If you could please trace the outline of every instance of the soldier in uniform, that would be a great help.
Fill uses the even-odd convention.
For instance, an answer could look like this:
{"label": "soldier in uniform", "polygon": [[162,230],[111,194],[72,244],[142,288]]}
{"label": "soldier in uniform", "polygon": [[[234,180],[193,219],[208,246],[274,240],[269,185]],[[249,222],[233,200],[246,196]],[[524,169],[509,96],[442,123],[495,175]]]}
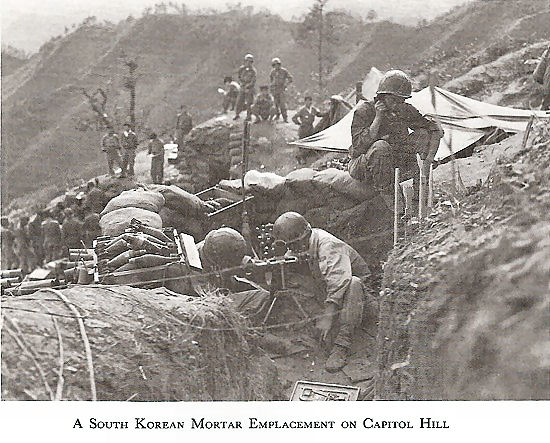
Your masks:
{"label": "soldier in uniform", "polygon": [[57,220],[53,218],[49,211],[45,211],[45,219],[42,223],[42,236],[44,240],[43,246],[45,257],[45,261],[48,262],[59,258],[62,250],[62,233],[60,224]]}
{"label": "soldier in uniform", "polygon": [[247,54],[244,59],[245,61],[238,71],[238,77],[241,88],[239,94],[236,107],[236,113],[234,120],[238,120],[243,109],[247,111],[246,119],[248,122],[251,118],[251,108],[254,100],[257,72],[253,65],[254,59],[253,54]]}
{"label": "soldier in uniform", "polygon": [[151,157],[151,176],[153,183],[158,184],[162,184],[163,180],[164,168],[164,146],[162,141],[157,137],[156,133],[150,133],[150,139],[148,147],[148,153]]}
{"label": "soldier in uniform", "polygon": [[82,247],[81,242],[84,239],[82,229],[82,223],[76,218],[72,209],[70,208],[65,210],[65,218],[61,227],[65,252],[68,253],[68,249],[77,249]]}
{"label": "soldier in uniform", "polygon": [[193,124],[192,117],[188,111],[186,105],[181,105],[180,111],[177,115],[175,139],[179,150],[183,149],[185,136],[192,130]]}
{"label": "soldier in uniform", "polygon": [[126,176],[133,177],[134,175],[134,167],[137,145],[138,147],[138,140],[136,135],[129,123],[125,123],[123,126],[124,129],[122,135],[121,133],[120,141],[122,149],[122,171],[121,178]]}
{"label": "soldier in uniform", "polygon": [[86,198],[86,204],[91,210],[93,212],[98,214],[102,212],[107,202],[107,198],[104,192],[99,188],[99,184],[93,181],[89,181],[87,185]]}
{"label": "soldier in uniform", "polygon": [[115,177],[115,173],[114,169],[115,163],[124,171],[124,170],[120,156],[120,142],[119,138],[112,127],[109,131],[102,139],[101,146],[102,144],[102,150],[106,153],[109,172],[111,177]]}
{"label": "soldier in uniform", "polygon": [[43,240],[42,235],[42,228],[41,224],[44,219],[44,211],[40,210],[35,216],[28,224],[28,231],[31,245],[33,249],[37,262],[39,265],[43,264],[44,260]]}
{"label": "soldier in uniform", "polygon": [[304,106],[292,117],[292,121],[299,126],[298,135],[299,139],[307,137],[313,134],[315,117],[323,117],[325,114],[320,111],[312,105],[312,97],[307,95],[304,99]]}
{"label": "soldier in uniform", "polygon": [[224,94],[223,109],[223,113],[227,113],[228,110],[234,111],[237,101],[239,94],[241,88],[238,82],[234,81],[231,76],[225,76],[224,79],[224,85],[225,89]]}
{"label": "soldier in uniform", "polygon": [[100,218],[99,214],[93,211],[89,206],[84,206],[84,219],[82,229],[83,233],[84,241],[87,247],[92,247],[93,241],[98,237],[102,235],[101,229],[99,224]]}
{"label": "soldier in uniform", "polygon": [[1,219],[1,232],[0,236],[1,240],[1,269],[16,269],[19,265],[19,261],[14,249],[15,237],[12,229],[10,225],[8,217],[2,216]]}
{"label": "soldier in uniform", "polygon": [[274,98],[276,113],[275,119],[278,119],[281,114],[285,123],[287,120],[287,113],[285,93],[286,88],[293,80],[293,78],[286,68],[281,66],[281,61],[278,57],[272,59],[272,66],[273,68],[270,74],[271,92]]}
{"label": "soldier in uniform", "polygon": [[275,115],[274,98],[269,92],[268,86],[260,86],[260,92],[257,96],[254,104],[252,108],[252,113],[255,115],[256,119],[255,123],[259,123],[262,121],[270,121]]}
{"label": "soldier in uniform", "polygon": [[31,246],[28,230],[29,216],[21,216],[19,226],[14,232],[15,238],[14,247],[15,253],[19,260],[19,264],[24,274],[27,274],[33,271],[37,265],[35,256]]}
{"label": "soldier in uniform", "polygon": [[419,197],[419,180],[420,174],[416,158],[417,153],[424,159],[433,159],[443,133],[436,123],[422,116],[419,111],[405,100],[411,97],[412,86],[409,78],[403,71],[393,70],[386,73],[380,82],[374,101],[364,101],[355,111],[351,127],[352,143],[350,150],[351,159],[348,165],[349,172],[352,177],[367,183],[381,194],[386,202],[392,201],[394,174],[394,168],[399,167],[402,180],[413,178],[414,194],[413,204],[417,206]]}

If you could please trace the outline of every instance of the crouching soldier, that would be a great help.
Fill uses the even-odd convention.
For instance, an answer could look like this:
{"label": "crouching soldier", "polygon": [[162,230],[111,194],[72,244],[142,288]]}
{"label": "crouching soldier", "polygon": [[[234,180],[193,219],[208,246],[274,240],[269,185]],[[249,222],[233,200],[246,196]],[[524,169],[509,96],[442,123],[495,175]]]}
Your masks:
{"label": "crouching soldier", "polygon": [[256,98],[254,104],[252,108],[252,112],[256,119],[255,123],[259,123],[262,121],[268,121],[272,119],[275,115],[275,111],[274,102],[273,96],[269,93],[268,86],[260,86],[260,92]]}
{"label": "crouching soldier", "polygon": [[324,368],[330,372],[336,372],[345,366],[351,347],[355,329],[360,325],[366,296],[365,284],[370,275],[369,268],[358,252],[341,240],[322,229],[312,228],[303,216],[295,212],[287,212],[278,217],[273,226],[273,239],[285,241],[290,253],[298,254],[305,252],[309,254],[308,267],[315,284],[320,290],[316,304],[322,312],[316,325],[322,340],[326,342],[329,335],[335,335],[331,351]]}
{"label": "crouching soldier", "polygon": [[204,288],[212,288],[226,290],[229,297],[234,301],[236,310],[247,316],[255,316],[264,310],[270,300],[270,295],[268,291],[261,288],[255,283],[246,277],[246,264],[252,259],[247,254],[247,245],[243,236],[237,231],[231,228],[224,227],[216,230],[210,231],[202,242],[197,245],[203,268],[208,277],[206,281],[202,280],[200,285]]}
{"label": "crouching soldier", "polygon": [[400,168],[400,175],[402,180],[413,178],[414,196],[413,204],[417,206],[419,197],[419,181],[420,175],[416,154],[419,154],[422,160],[427,160],[424,165],[424,172],[429,171],[429,165],[433,160],[443,133],[436,123],[427,119],[413,106],[404,101],[411,96],[412,86],[410,80],[404,72],[397,70],[386,72],[380,82],[374,101],[364,101],[355,111],[351,127],[352,143],[348,168],[350,175],[354,178],[365,182],[378,191],[387,203],[393,200],[394,168]]}

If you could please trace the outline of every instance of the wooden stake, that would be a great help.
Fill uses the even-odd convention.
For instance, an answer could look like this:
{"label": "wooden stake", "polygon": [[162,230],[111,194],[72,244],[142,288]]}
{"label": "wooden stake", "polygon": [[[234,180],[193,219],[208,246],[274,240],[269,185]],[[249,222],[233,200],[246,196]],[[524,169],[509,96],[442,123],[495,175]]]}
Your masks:
{"label": "wooden stake", "polygon": [[433,164],[430,164],[428,182],[428,200],[427,204],[429,208],[433,208]]}
{"label": "wooden stake", "polygon": [[362,93],[363,87],[363,83],[364,82],[360,81],[356,83],[356,103],[363,99],[363,95]]}
{"label": "wooden stake", "polygon": [[395,168],[394,187],[394,246],[396,246],[398,242],[398,220],[399,198],[399,194],[400,190],[399,189],[400,185],[399,181],[400,177],[400,173],[399,168]]}
{"label": "wooden stake", "polygon": [[421,160],[419,160],[420,179],[419,180],[419,199],[418,210],[419,224],[421,224],[422,220],[425,215],[425,183],[424,162]]}

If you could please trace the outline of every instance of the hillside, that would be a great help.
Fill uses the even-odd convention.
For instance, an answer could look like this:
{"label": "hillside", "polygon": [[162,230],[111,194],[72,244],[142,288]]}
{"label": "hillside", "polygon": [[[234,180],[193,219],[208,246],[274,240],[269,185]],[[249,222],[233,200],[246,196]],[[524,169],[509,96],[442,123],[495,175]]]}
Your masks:
{"label": "hillside", "polygon": [[[34,191],[36,196],[54,196],[62,188],[104,172],[104,158],[98,147],[102,132],[94,129],[77,130],[95,119],[80,89],[92,92],[101,86],[108,94],[107,111],[121,125],[125,119],[128,93],[122,87],[125,71],[123,56],[137,57],[139,77],[137,87],[138,126],[142,135],[150,127],[168,139],[172,133],[176,110],[182,102],[189,105],[196,123],[211,117],[219,110],[220,99],[216,92],[223,76],[236,70],[245,52],[255,53],[260,83],[266,83],[271,57],[279,55],[296,79],[289,95],[295,97],[313,88],[311,72],[315,70],[316,60],[311,50],[294,42],[291,32],[296,25],[270,13],[251,13],[239,9],[221,14],[194,15],[154,14],[108,26],[91,23],[47,44],[14,74],[2,77],[3,113],[2,197],[5,203]],[[498,1],[469,3],[441,16],[423,28],[409,27],[388,22],[363,24],[348,17],[347,30],[338,43],[336,65],[328,85],[328,93],[337,93],[350,87],[373,66],[383,69],[398,67],[408,70],[416,77],[418,85],[425,84],[428,72],[439,73],[440,84],[468,74],[471,69],[492,63],[506,53],[535,45],[530,53],[517,52],[516,63],[522,63],[524,57],[537,56],[538,42],[550,38],[548,2],[542,0],[514,1]],[[525,100],[521,93],[506,97],[506,104],[522,104]],[[513,79],[502,76],[496,90]],[[529,73],[521,72],[522,81],[527,81]],[[493,94],[492,98],[498,102],[500,96]],[[493,80],[484,80],[483,88]]]}

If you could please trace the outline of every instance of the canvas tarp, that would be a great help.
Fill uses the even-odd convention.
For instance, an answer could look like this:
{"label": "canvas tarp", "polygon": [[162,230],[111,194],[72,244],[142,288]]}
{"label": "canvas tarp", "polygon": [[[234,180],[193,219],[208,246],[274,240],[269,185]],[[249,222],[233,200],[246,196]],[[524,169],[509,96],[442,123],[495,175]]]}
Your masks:
{"label": "canvas tarp", "polygon": [[[435,110],[432,101],[432,96],[429,86],[421,91],[413,93],[408,102],[412,104],[423,114],[431,118],[439,118],[445,133],[434,160],[442,160],[451,155],[451,150],[456,153],[468,147],[496,128],[512,133],[521,132],[525,130],[529,120],[533,115],[539,118],[550,118],[550,113],[543,111],[524,110],[499,106],[479,101],[455,94],[438,87],[434,87],[435,103]],[[309,149],[347,152],[351,144],[351,125],[357,104],[340,122],[316,134],[291,143]]]}

